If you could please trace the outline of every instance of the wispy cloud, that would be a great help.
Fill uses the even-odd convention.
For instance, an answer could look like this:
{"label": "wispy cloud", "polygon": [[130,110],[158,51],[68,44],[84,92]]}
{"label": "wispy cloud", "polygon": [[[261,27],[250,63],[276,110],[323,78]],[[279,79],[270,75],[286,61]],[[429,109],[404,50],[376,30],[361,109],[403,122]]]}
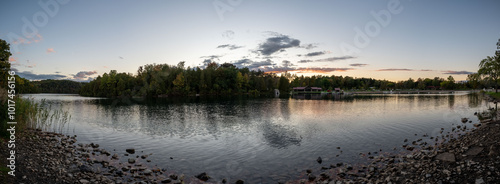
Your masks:
{"label": "wispy cloud", "polygon": [[375,71],[415,71],[413,69],[401,68],[389,68],[387,69],[380,69]]}
{"label": "wispy cloud", "polygon": [[354,59],[357,57],[349,56],[343,56],[341,57],[333,57],[321,59],[315,60],[315,62],[331,62],[343,60]]}
{"label": "wispy cloud", "polygon": [[317,47],[317,44],[304,44],[306,45],[302,45],[301,48],[304,48],[308,50],[312,49]]}
{"label": "wispy cloud", "polygon": [[13,62],[17,61],[17,58],[13,57],[9,57],[9,61],[8,59],[9,62]]}
{"label": "wispy cloud", "polygon": [[125,59],[121,56],[119,56],[119,59]]}
{"label": "wispy cloud", "polygon": [[357,67],[363,67],[368,65],[369,64],[356,63],[352,63],[354,64],[350,64],[350,66]]}
{"label": "wispy cloud", "polygon": [[306,73],[317,73],[328,74],[332,72],[343,72],[351,70],[354,70],[354,68],[342,68],[322,67],[312,67],[308,68],[304,67],[297,68],[293,68],[287,67],[289,68],[281,67],[268,67],[263,70],[267,73],[281,73],[286,71],[287,72]]}
{"label": "wispy cloud", "polygon": [[244,46],[239,46],[231,44],[225,44],[217,46],[217,48],[227,48],[231,50],[233,50],[238,49],[243,47]]}
{"label": "wispy cloud", "polygon": [[322,51],[318,51],[320,52],[314,52],[308,53],[304,56],[309,57],[318,56],[326,54],[328,52]]}
{"label": "wispy cloud", "polygon": [[375,71],[433,71],[435,70],[426,69],[422,69],[418,70],[405,68],[389,68],[385,69],[380,69]]}
{"label": "wispy cloud", "polygon": [[447,71],[443,71],[443,74],[459,75],[466,75],[474,73],[475,72],[461,71],[453,71],[449,70]]}
{"label": "wispy cloud", "polygon": [[235,34],[235,32],[231,30],[227,30],[222,33],[222,37],[230,39],[233,39]]}
{"label": "wispy cloud", "polygon": [[81,80],[85,80],[87,78],[92,75],[97,74],[97,72],[95,71],[81,71],[76,74],[71,76],[73,76],[73,79],[81,81]]}
{"label": "wispy cloud", "polygon": [[57,52],[52,48],[48,48],[46,52],[49,53]]}
{"label": "wispy cloud", "polygon": [[21,37],[18,39],[13,41],[12,44],[18,45],[16,44],[26,44],[37,43],[43,41],[43,37],[39,34],[34,35],[36,36],[26,39],[22,37]]}
{"label": "wispy cloud", "polygon": [[221,57],[223,56],[221,55],[210,55],[208,56],[202,56],[199,58],[206,59],[211,59],[212,60],[217,59],[217,60]]}
{"label": "wispy cloud", "polygon": [[258,51],[262,54],[268,56],[273,54],[279,51],[285,51],[285,49],[294,47],[298,47],[300,44],[300,40],[292,38],[286,35],[283,35],[275,33],[276,35],[272,37],[266,39],[266,41],[260,44],[258,48]]}
{"label": "wispy cloud", "polygon": [[306,63],[315,62],[312,60],[302,60],[298,61],[298,63]]}

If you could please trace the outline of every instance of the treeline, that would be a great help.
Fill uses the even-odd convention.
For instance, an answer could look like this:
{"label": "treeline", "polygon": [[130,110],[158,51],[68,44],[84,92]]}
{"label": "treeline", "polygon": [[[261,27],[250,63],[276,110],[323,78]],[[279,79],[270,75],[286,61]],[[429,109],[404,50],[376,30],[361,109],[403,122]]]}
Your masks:
{"label": "treeline", "polygon": [[368,90],[375,89],[379,90],[402,89],[466,89],[471,87],[466,84],[457,84],[451,75],[447,80],[437,77],[430,79],[428,78],[415,80],[411,78],[405,81],[393,82],[385,80],[379,80],[368,78],[355,78],[347,76],[324,76],[320,75],[310,76],[299,76],[284,72],[279,76],[273,73],[266,73],[260,70],[256,71],[251,71],[247,68],[237,68],[233,64],[225,63],[220,65],[216,63],[210,63],[203,69],[198,67],[192,68],[190,67],[184,68],[184,62],[180,62],[178,65],[158,64],[149,64],[138,68],[136,76],[130,73],[119,73],[115,70],[103,74],[81,88],[80,95],[85,96],[108,97],[119,97],[142,96],[152,97],[171,96],[182,96],[199,94],[204,95],[218,94],[218,95],[251,93],[249,94],[271,93],[274,89],[278,89],[283,93],[289,92],[293,87],[308,86],[322,87],[325,90],[332,90],[335,88],[340,88],[344,90]]}
{"label": "treeline", "polygon": [[139,67],[136,76],[129,73],[119,73],[115,70],[105,73],[89,83],[83,86],[80,93],[83,96],[114,97],[127,96],[143,96],[154,97],[171,95],[178,96],[201,94],[230,94],[253,93],[266,93],[278,88],[284,91],[289,91],[289,80],[285,77],[280,77],[275,74],[267,74],[262,71],[251,71],[247,68],[238,68],[231,64],[226,63],[219,65],[215,63],[208,64],[205,69],[188,67],[184,68],[184,61],[175,66],[166,64],[150,64]]}
{"label": "treeline", "polygon": [[50,80],[52,79],[37,81],[30,81],[24,78],[20,77],[16,75],[16,89],[17,93],[21,94],[32,93],[59,93],[74,94],[78,94],[84,84],[80,82],[77,82],[69,80]]}

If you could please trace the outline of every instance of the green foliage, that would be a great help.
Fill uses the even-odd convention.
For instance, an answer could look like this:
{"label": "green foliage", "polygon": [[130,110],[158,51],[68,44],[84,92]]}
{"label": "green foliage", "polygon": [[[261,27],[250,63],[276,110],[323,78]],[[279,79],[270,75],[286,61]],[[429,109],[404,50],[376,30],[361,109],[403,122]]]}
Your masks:
{"label": "green foliage", "polygon": [[3,87],[7,85],[7,79],[8,73],[10,69],[10,65],[9,60],[10,56],[12,55],[10,51],[10,45],[4,40],[0,39],[0,87]]}
{"label": "green foliage", "polygon": [[[497,93],[498,91],[498,85],[500,77],[500,52],[496,51],[494,56],[488,56],[480,62],[479,67],[478,74],[483,77],[484,77],[484,80],[491,82],[495,87]],[[500,42],[496,44],[500,46]]]}

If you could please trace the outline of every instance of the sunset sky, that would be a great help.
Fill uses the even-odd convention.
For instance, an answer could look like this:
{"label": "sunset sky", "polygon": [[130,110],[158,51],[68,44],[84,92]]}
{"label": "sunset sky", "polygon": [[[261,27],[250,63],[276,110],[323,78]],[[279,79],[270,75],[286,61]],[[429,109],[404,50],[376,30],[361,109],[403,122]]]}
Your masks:
{"label": "sunset sky", "polygon": [[21,76],[32,80],[51,79],[69,79],[79,81],[87,81],[113,69],[122,72],[136,73],[138,67],[146,64],[163,63],[174,65],[184,60],[189,67],[204,66],[206,62],[231,63],[237,66],[273,72],[287,71],[301,75],[337,75],[383,79],[395,81],[421,78],[446,77],[451,75],[457,80],[465,80],[468,73],[477,72],[479,61],[494,54],[500,34],[500,0],[470,1],[462,0],[444,1],[422,0],[380,0],[376,1],[324,0],[319,1],[291,0],[211,0],[183,1],[179,0],[161,1],[86,1],[66,0],[14,1],[0,1],[0,38],[10,43],[13,55],[10,59],[13,68]]}

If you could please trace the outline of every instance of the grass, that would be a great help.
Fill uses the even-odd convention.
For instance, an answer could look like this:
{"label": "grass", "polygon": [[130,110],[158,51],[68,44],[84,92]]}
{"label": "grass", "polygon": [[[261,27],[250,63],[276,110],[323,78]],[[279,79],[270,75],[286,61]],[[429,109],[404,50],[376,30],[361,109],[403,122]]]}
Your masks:
{"label": "grass", "polygon": [[[67,111],[65,111],[61,108],[54,108],[43,100],[40,102],[36,102],[32,99],[27,99],[16,96],[14,100],[16,105],[15,106],[15,121],[17,122],[16,127],[16,133],[22,133],[26,128],[39,129],[46,131],[50,131],[59,133],[63,133],[62,132],[68,123],[71,117]],[[7,124],[7,117],[0,119],[0,137],[4,138],[8,138],[9,134],[6,130]],[[2,115],[6,115],[7,103],[0,102],[0,110],[6,113]]]}
{"label": "grass", "polygon": [[500,91],[499,93],[491,92],[486,92],[486,94],[496,99],[500,99]]}

